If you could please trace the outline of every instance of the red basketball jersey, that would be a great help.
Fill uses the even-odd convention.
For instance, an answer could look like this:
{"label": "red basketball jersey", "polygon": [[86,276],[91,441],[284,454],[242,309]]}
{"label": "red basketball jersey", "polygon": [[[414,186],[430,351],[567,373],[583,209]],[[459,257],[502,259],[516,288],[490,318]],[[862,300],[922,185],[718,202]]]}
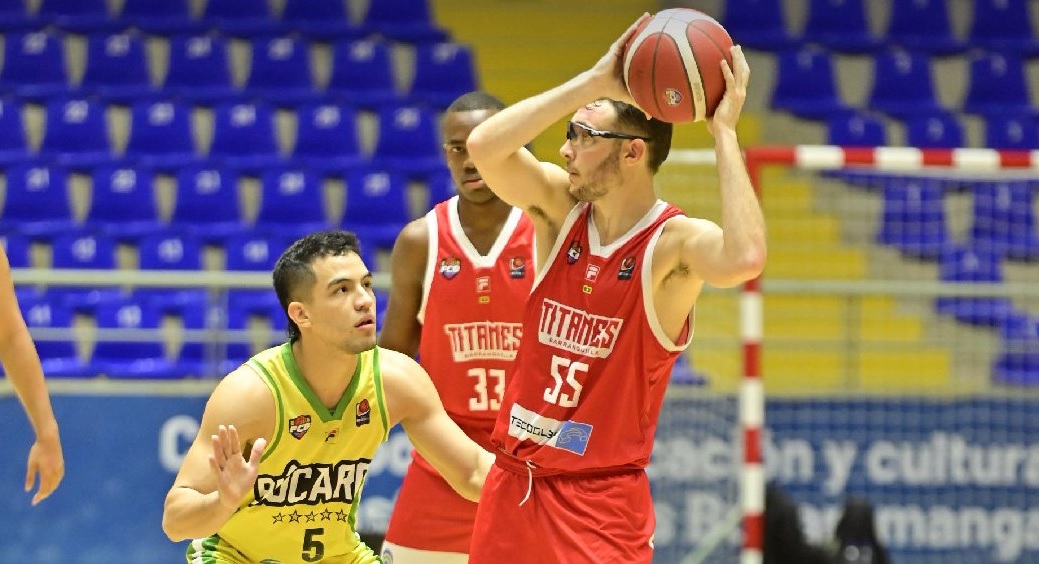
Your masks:
{"label": "red basketball jersey", "polygon": [[649,461],[660,408],[674,362],[688,342],[691,327],[688,323],[678,344],[671,341],[664,333],[653,309],[650,259],[665,222],[683,212],[660,200],[629,232],[610,245],[601,245],[590,215],[591,205],[581,203],[571,211],[530,295],[523,324],[524,338],[493,435],[493,443],[506,454],[546,470],[578,473],[606,469],[644,468]]}
{"label": "red basketball jersey", "polygon": [[418,360],[429,374],[448,413],[469,436],[486,449],[491,449],[490,436],[499,410],[506,381],[510,378],[521,337],[524,307],[536,274],[534,262],[534,228],[530,219],[518,209],[513,209],[488,255],[480,255],[464,233],[457,213],[457,196],[437,205],[427,215],[430,245],[424,282],[424,293],[419,315],[422,328]]}

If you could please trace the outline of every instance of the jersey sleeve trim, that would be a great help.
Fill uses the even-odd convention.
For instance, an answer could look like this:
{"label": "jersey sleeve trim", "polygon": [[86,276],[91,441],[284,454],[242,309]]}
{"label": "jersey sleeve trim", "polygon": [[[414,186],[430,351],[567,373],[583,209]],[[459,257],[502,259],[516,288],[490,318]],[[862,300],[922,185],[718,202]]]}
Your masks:
{"label": "jersey sleeve trim", "polygon": [[245,363],[252,369],[269,388],[273,396],[276,409],[276,418],[274,431],[269,444],[265,450],[261,458],[261,463],[275,452],[284,430],[283,427],[285,421],[284,410],[284,402],[280,392],[280,388],[276,383],[273,375],[254,357]]}
{"label": "jersey sleeve trim", "polygon": [[381,370],[379,347],[376,347],[373,351],[373,355],[372,360],[373,364],[372,371],[377,401],[379,405],[379,411],[383,429],[381,442],[385,442],[388,438],[390,427],[388,419],[388,412],[385,399]]}
{"label": "jersey sleeve trim", "polygon": [[[419,307],[417,314],[417,319],[420,324],[424,324],[424,319],[434,273],[436,266],[436,261],[439,245],[439,240],[438,236],[439,230],[436,209],[436,206],[425,215],[428,235],[427,258],[425,271],[423,276],[422,289],[422,294]],[[454,200],[453,197],[449,202]]]}

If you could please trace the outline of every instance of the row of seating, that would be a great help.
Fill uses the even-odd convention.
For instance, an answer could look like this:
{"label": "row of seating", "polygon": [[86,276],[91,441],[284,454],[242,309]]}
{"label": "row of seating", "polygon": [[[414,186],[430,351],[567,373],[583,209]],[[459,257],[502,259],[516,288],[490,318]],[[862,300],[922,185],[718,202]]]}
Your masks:
{"label": "row of seating", "polygon": [[972,47],[1019,53],[1028,56],[1039,55],[1039,42],[1033,32],[1032,17],[1028,0],[973,0],[969,26],[965,38],[954,33],[950,20],[949,4],[946,0],[890,0],[891,14],[881,36],[874,35],[865,0],[809,0],[807,4],[807,19],[800,33],[793,33],[784,12],[782,0],[725,0],[723,23],[736,42],[751,48],[772,51],[806,43],[815,43],[843,53],[867,53],[893,44],[939,55],[959,54]]}
{"label": "row of seating", "polygon": [[274,14],[266,0],[206,0],[200,13],[192,14],[190,0],[124,0],[118,12],[111,11],[105,0],[41,0],[37,11],[28,11],[25,0],[0,0],[0,31],[30,28],[51,25],[68,32],[83,33],[134,28],[154,34],[195,33],[217,30],[236,36],[246,37],[258,34],[280,34],[292,32],[323,40],[378,35],[404,42],[443,41],[449,37],[448,32],[435,23],[427,0],[379,0],[370,2],[360,21],[354,21],[342,0],[284,0],[281,14]]}
{"label": "row of seating", "polygon": [[309,41],[293,36],[265,36],[252,39],[245,85],[233,85],[228,41],[222,34],[178,35],[168,39],[168,61],[154,63],[167,71],[155,85],[143,37],[135,33],[100,33],[88,35],[84,74],[79,84],[72,84],[68,73],[63,37],[56,32],[13,32],[5,35],[4,62],[0,75],[0,90],[36,102],[58,95],[96,95],[124,105],[144,96],[165,95],[208,106],[228,99],[260,98],[281,106],[326,100],[345,102],[370,109],[393,103],[423,103],[442,109],[460,94],[475,88],[477,83],[471,49],[465,44],[445,41],[418,45],[414,49],[414,72],[407,92],[398,91],[392,45],[379,39],[339,40],[332,45],[328,84],[317,84]]}
{"label": "row of seating", "polygon": [[[832,116],[826,120],[826,138],[828,144],[849,147],[878,147],[899,144],[892,142],[886,116],[875,112],[857,110]],[[905,136],[904,141],[906,146],[929,149],[949,149],[971,146],[966,138],[961,116],[948,111],[938,111],[906,118],[903,123]],[[1033,116],[1010,113],[988,115],[983,123],[984,135],[982,142],[984,147],[1001,150],[1028,150],[1039,149],[1039,123]]]}

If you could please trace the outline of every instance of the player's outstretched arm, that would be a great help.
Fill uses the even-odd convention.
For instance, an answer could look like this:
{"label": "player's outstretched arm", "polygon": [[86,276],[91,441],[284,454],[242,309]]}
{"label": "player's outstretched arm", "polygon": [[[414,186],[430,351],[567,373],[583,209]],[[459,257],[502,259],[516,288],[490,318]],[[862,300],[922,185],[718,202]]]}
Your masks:
{"label": "player's outstretched arm", "polygon": [[422,299],[424,278],[427,266],[429,238],[427,219],[423,217],[415,220],[406,225],[396,239],[391,258],[391,284],[388,307],[384,324],[380,329],[379,342],[380,346],[400,352],[414,358],[418,353],[422,328],[418,320],[418,315]]}
{"label": "player's outstretched arm", "polygon": [[495,457],[475,443],[452,421],[443,407],[438,394],[428,375],[413,359],[392,351],[384,350],[380,360],[390,419],[392,424],[400,423],[414,446],[461,496],[473,501],[478,501],[488,471]]}
{"label": "player's outstretched arm", "polygon": [[0,246],[0,357],[6,374],[23,406],[34,431],[35,439],[29,453],[25,483],[25,491],[31,491],[39,476],[39,488],[33,497],[31,504],[35,505],[45,499],[57,488],[64,476],[64,463],[58,425],[53,412],[39,358],[24,319],[21,314],[14,291],[9,262],[5,251]]}
{"label": "player's outstretched arm", "polygon": [[173,541],[207,537],[215,533],[238,509],[242,501],[252,489],[256,479],[259,464],[274,427],[274,401],[269,390],[249,368],[241,367],[227,376],[216,388],[207,403],[198,434],[186,455],[174,483],[165,500],[162,525],[165,533]]}

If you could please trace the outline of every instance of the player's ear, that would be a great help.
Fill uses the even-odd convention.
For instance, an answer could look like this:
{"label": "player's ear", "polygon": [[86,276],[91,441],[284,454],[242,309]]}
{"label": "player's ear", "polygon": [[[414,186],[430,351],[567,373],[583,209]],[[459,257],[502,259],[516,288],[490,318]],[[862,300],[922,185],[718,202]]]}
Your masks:
{"label": "player's ear", "polygon": [[626,149],[622,153],[622,158],[625,163],[630,164],[634,164],[640,161],[646,157],[648,147],[647,146],[646,142],[640,139],[636,139],[628,143]]}
{"label": "player's ear", "polygon": [[305,306],[300,302],[294,301],[289,303],[287,310],[288,317],[299,327],[310,326],[309,314],[307,312]]}

